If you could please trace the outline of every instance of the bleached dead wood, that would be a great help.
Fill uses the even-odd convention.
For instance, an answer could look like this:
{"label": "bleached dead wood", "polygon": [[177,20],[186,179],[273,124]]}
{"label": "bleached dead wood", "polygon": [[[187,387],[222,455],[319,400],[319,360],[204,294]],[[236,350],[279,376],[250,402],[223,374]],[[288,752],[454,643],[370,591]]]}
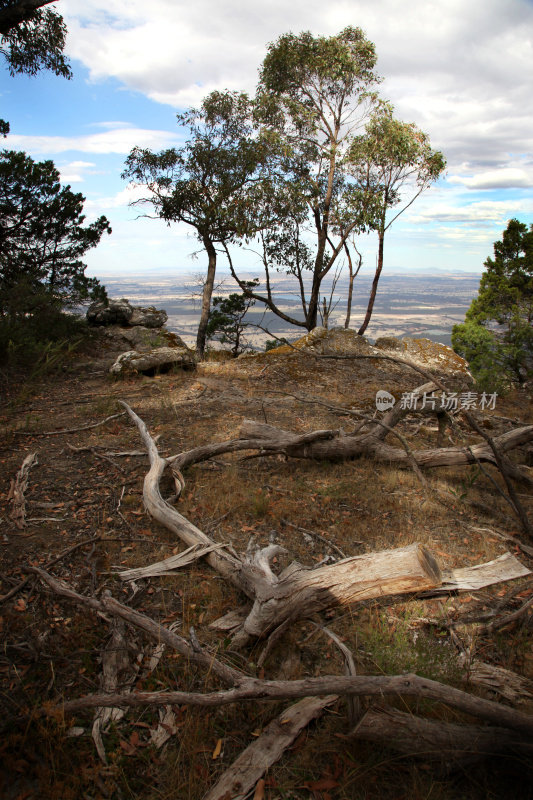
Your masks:
{"label": "bleached dead wood", "polygon": [[519,704],[533,699],[533,682],[509,670],[485,662],[475,661],[469,667],[467,678],[469,684],[483,687],[499,695],[512,704]]}
{"label": "bleached dead wood", "polygon": [[387,746],[408,756],[439,764],[447,768],[467,765],[494,755],[533,756],[533,743],[527,742],[506,728],[474,725],[463,725],[441,721],[425,719],[403,712],[391,707],[375,707],[367,711],[350,735],[355,739],[375,742]]}
{"label": "bleached dead wood", "polygon": [[13,507],[10,516],[17,528],[21,529],[25,526],[26,502],[25,493],[28,485],[29,473],[31,467],[37,464],[37,453],[30,453],[25,457],[21,466],[16,475],[15,479],[11,480],[11,484],[8,494],[7,500],[11,502]]}
{"label": "bleached dead wood", "polygon": [[134,568],[122,571],[118,573],[118,577],[125,581],[158,576],[163,576],[173,574],[176,570],[195,562],[212,551],[226,547],[226,545],[214,543],[210,546],[203,547],[199,545],[193,545],[181,553],[174,555],[163,560],[144,567]]}
{"label": "bleached dead wood", "polygon": [[336,694],[319,698],[306,698],[285,710],[267,726],[258,739],[248,746],[222,775],[217,782],[204,797],[203,800],[244,800],[257,782],[270,766],[276,762],[293,742],[302,729],[313,719],[320,715],[325,708],[337,699]]}
{"label": "bleached dead wood", "polygon": [[[294,435],[287,431],[251,420],[245,420],[239,432],[241,439],[235,440],[249,443],[255,439],[260,441],[265,452],[274,451],[277,443],[278,450],[293,458],[308,458],[322,460],[343,460],[360,456],[364,454],[372,456],[376,460],[409,466],[410,460],[409,455],[404,449],[393,447],[382,442],[376,431],[357,436],[350,436],[339,433],[333,438],[315,441],[303,446],[296,442]],[[469,447],[452,447],[410,451],[419,467],[428,468],[459,466],[475,463],[477,460],[495,463],[494,454],[487,441]],[[533,424],[503,434],[493,440],[500,452],[505,453],[528,442],[533,441]],[[195,459],[184,453],[178,460],[181,468],[187,463],[194,463]]]}
{"label": "bleached dead wood", "polygon": [[470,567],[453,569],[442,573],[442,586],[430,592],[432,594],[441,594],[453,591],[476,591],[494,584],[504,582],[532,574],[530,570],[526,567],[513,555],[507,552],[492,561]]}
{"label": "bleached dead wood", "polygon": [[82,426],[68,429],[48,431],[37,431],[33,432],[20,430],[16,431],[17,435],[23,435],[35,437],[36,436],[52,436],[61,435],[93,429],[101,426],[114,419],[124,416],[124,411],[116,414],[111,415],[100,421]]}
{"label": "bleached dead wood", "polygon": [[242,567],[242,573],[249,573],[248,584],[255,585],[256,597],[241,630],[233,639],[237,645],[244,644],[249,637],[261,637],[288,620],[295,620],[338,605],[348,605],[376,597],[421,591],[441,585],[440,569],[432,555],[418,543],[405,547],[357,556],[312,570],[296,563],[290,564],[278,577],[271,570],[267,559],[276,554],[267,549],[247,558]]}
{"label": "bleached dead wood", "polygon": [[[111,695],[91,695],[61,703],[61,709],[66,714],[75,714],[83,710],[100,706],[113,706],[136,707],[174,705],[187,705],[206,708],[214,708],[233,703],[255,700],[280,700],[322,696],[333,694],[341,696],[399,696],[423,698],[439,702],[496,725],[514,730],[527,737],[533,738],[533,715],[524,713],[495,702],[477,697],[455,688],[414,674],[406,674],[397,676],[365,676],[347,677],[335,675],[289,681],[269,681],[246,677],[237,688],[208,693],[198,693],[181,691],[163,692],[141,692]],[[54,713],[54,709],[47,705],[38,711],[37,716],[44,716]]]}
{"label": "bleached dead wood", "polygon": [[[131,658],[133,646],[132,642],[127,640],[124,620],[115,618],[111,621],[111,637],[102,654],[102,662],[101,689],[107,693],[114,693],[118,690],[131,691],[131,687],[139,671],[140,660]],[[124,715],[124,709],[117,707],[101,707],[96,709],[92,730],[92,737],[101,761],[107,765],[107,759],[102,737],[102,733],[106,731],[110,723],[119,721]],[[140,655],[139,650],[136,655]]]}
{"label": "bleached dead wood", "polygon": [[[439,587],[442,582],[439,568],[433,556],[418,543],[407,547],[348,558],[335,564],[312,570],[293,562],[277,576],[271,569],[270,560],[281,551],[275,544],[263,549],[249,547],[245,557],[241,558],[225,550],[210,550],[205,557],[208,563],[243,592],[253,603],[243,623],[236,628],[234,614],[231,623],[235,646],[243,646],[252,638],[263,637],[287,623],[337,605],[346,605],[380,596],[423,591]],[[144,423],[126,403],[122,403],[137,427],[149,454],[150,469],[145,478],[143,495],[146,509],[158,521],[181,538],[185,544],[212,547],[214,542],[162,499],[158,485],[166,466],[181,468],[204,458],[207,452],[213,453],[209,446],[169,459],[162,458]],[[280,449],[289,454],[305,449],[327,444],[331,438],[332,431],[322,431],[304,437],[282,432],[270,450]],[[247,450],[256,446],[262,435],[271,437],[272,426],[253,423],[257,439],[254,445],[246,441]],[[240,439],[229,443],[239,445]]]}

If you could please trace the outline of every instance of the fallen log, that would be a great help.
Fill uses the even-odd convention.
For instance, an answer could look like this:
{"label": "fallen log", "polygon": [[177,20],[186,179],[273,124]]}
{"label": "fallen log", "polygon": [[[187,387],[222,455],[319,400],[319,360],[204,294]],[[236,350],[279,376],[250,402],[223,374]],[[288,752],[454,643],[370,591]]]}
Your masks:
{"label": "fallen log", "polygon": [[311,616],[316,613],[335,606],[345,606],[377,597],[424,591],[441,585],[441,572],[433,556],[421,545],[416,543],[406,547],[366,554],[345,559],[334,564],[312,569],[293,562],[278,576],[273,573],[269,564],[270,557],[276,555],[277,549],[267,548],[248,555],[242,566],[241,574],[247,575],[247,583],[255,586],[256,593],[254,603],[238,635],[234,638],[235,645],[244,644],[248,637],[261,638],[285,622]]}
{"label": "fallen log", "polygon": [[[162,458],[145,424],[126,403],[121,402],[137,427],[149,454],[150,468],[144,480],[143,499],[148,513],[189,546],[199,545],[208,548],[205,558],[211,566],[243,592],[253,602],[243,621],[232,613],[233,646],[242,647],[253,637],[260,638],[293,621],[334,606],[346,605],[381,596],[425,591],[439,587],[443,580],[435,558],[419,544],[345,559],[335,564],[312,570],[293,562],[277,576],[272,570],[269,562],[284,549],[273,544],[261,550],[250,545],[244,559],[224,549],[213,549],[214,542],[161,497],[159,483],[166,466],[176,469],[205,458],[210,446],[206,446],[170,459]],[[267,448],[289,454],[335,443],[330,431],[321,431],[311,435],[297,436],[281,430],[279,439],[267,441]],[[272,438],[273,427],[252,422],[257,443],[263,436]],[[230,445],[239,445],[240,440],[233,440]],[[250,440],[246,440],[246,449],[250,448]],[[224,443],[213,447],[218,448],[228,445]],[[163,563],[158,569],[168,566]]]}
{"label": "fallen log", "polygon": [[531,758],[533,754],[533,742],[527,742],[515,733],[506,728],[461,724],[425,719],[403,712],[391,707],[375,707],[368,710],[349,735],[355,739],[379,743],[410,757],[416,757],[439,765],[447,769],[468,765],[492,756],[502,755]]}
{"label": "fallen log", "polygon": [[38,463],[37,457],[37,453],[30,453],[25,458],[15,478],[11,480],[10,488],[8,493],[7,500],[12,503],[13,507],[10,516],[18,529],[22,529],[26,523],[26,501],[25,494],[28,484],[30,468]]}
{"label": "fallen log", "polygon": [[[295,436],[289,432],[269,425],[251,420],[244,420],[239,432],[241,442],[249,444],[254,440],[259,441],[265,454],[271,451],[283,452],[290,457],[337,461],[358,457],[364,454],[369,455],[377,460],[410,466],[410,456],[404,449],[387,445],[380,440],[379,432],[375,431],[359,436],[351,436],[339,433],[334,437],[312,441],[304,445],[297,442]],[[419,467],[430,468],[468,465],[481,461],[496,463],[493,451],[488,442],[484,441],[469,447],[452,447],[410,451]],[[500,453],[505,453],[528,442],[533,441],[533,424],[504,433],[493,440]],[[178,460],[180,466],[190,463],[195,463],[188,454],[182,454]],[[218,444],[218,455],[222,452]]]}

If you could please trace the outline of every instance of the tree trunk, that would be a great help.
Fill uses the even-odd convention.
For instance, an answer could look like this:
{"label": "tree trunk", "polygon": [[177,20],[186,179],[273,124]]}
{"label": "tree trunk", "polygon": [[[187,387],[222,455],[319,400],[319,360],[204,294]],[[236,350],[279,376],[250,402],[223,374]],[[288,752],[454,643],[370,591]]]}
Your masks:
{"label": "tree trunk", "polygon": [[206,334],[210,310],[216,270],[216,250],[213,243],[209,238],[205,236],[203,242],[208,255],[208,268],[203,290],[201,315],[197,334],[196,349],[198,358],[203,359],[205,351],[206,341]]}
{"label": "tree trunk", "polygon": [[358,256],[358,266],[354,273],[352,258],[347,244],[345,241],[344,248],[347,256],[349,268],[349,282],[347,304],[347,311],[344,325],[345,329],[348,329],[350,324],[353,296],[353,289],[354,281],[360,270],[362,263],[362,256],[354,245],[354,248]]}
{"label": "tree trunk", "polygon": [[384,230],[379,230],[378,262],[373,282],[372,284],[370,296],[364,321],[358,332],[359,335],[363,335],[368,327],[372,314],[379,281],[383,265],[384,239]]}

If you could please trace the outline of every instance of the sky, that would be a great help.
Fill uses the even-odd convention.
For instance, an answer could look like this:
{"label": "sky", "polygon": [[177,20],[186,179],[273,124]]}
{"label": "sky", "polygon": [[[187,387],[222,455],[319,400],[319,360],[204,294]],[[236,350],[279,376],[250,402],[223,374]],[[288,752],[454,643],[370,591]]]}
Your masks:
{"label": "sky", "polygon": [[[269,44],[288,31],[330,36],[350,25],[360,27],[377,48],[377,71],[383,78],[379,93],[394,105],[396,117],[419,126],[447,159],[446,174],[402,215],[388,232],[385,247],[386,272],[450,270],[480,271],[511,217],[533,223],[533,0],[371,0],[224,0],[187,0],[60,0],[54,7],[63,15],[69,32],[66,50],[75,76],[69,81],[44,72],[35,77],[10,76],[6,68],[0,72],[0,117],[10,121],[11,131],[3,146],[23,150],[37,160],[52,159],[60,171],[62,182],[83,193],[88,221],[105,213],[114,231],[85,256],[89,276],[202,273],[206,259],[190,227],[139,217],[139,210],[128,205],[136,195],[121,177],[127,155],[135,145],[156,150],[183,144],[186,133],[176,124],[176,113],[200,104],[205,95],[216,88],[254,92],[259,68]],[[370,235],[357,242],[364,255],[364,271],[375,269],[376,240]],[[259,273],[254,257],[242,251],[237,258],[240,266]]]}

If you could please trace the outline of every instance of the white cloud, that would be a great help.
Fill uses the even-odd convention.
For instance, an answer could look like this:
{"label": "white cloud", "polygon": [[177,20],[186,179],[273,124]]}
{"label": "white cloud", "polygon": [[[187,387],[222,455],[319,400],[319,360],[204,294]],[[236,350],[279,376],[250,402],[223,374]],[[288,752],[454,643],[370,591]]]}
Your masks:
{"label": "white cloud", "polygon": [[398,116],[417,123],[431,135],[433,144],[443,150],[451,166],[465,161],[475,172],[503,165],[510,152],[521,153],[533,150],[530,119],[533,115],[533,97],[527,77],[533,70],[531,31],[533,24],[533,4],[519,0],[451,0],[442,3],[414,0],[407,5],[396,0],[382,0],[354,5],[353,0],[295,0],[288,4],[283,0],[229,0],[221,5],[211,0],[150,0],[64,0],[62,8],[70,33],[68,45],[71,55],[86,64],[94,81],[112,76],[154,100],[180,107],[198,104],[211,89],[242,88],[253,92],[268,43],[287,31],[311,30],[315,34],[332,35],[348,25],[359,25],[377,46],[378,70],[386,79],[381,90],[396,105]]}
{"label": "white cloud", "polygon": [[495,189],[518,188],[525,188],[533,186],[533,176],[523,169],[510,167],[496,170],[489,170],[470,177],[452,176],[447,177],[448,182],[454,184],[461,184],[469,189],[476,190]]}
{"label": "white cloud", "polygon": [[73,151],[100,154],[127,154],[136,146],[155,149],[172,146],[178,142],[178,136],[167,131],[153,130],[132,127],[130,128],[119,128],[91,135],[66,137],[60,136],[39,136],[10,134],[9,143],[12,148],[27,150],[34,154],[46,154]]}
{"label": "white cloud", "polygon": [[98,172],[98,170],[95,171],[96,164],[92,162],[81,161],[77,160],[64,165],[59,164],[57,166],[60,172],[60,179],[62,184],[69,184],[83,182],[87,173],[94,174]]}
{"label": "white cloud", "polygon": [[520,201],[501,200],[503,201],[480,201],[465,205],[457,205],[441,203],[433,203],[417,213],[411,214],[409,220],[413,223],[458,222],[503,223],[513,215],[524,210],[524,204]]}

